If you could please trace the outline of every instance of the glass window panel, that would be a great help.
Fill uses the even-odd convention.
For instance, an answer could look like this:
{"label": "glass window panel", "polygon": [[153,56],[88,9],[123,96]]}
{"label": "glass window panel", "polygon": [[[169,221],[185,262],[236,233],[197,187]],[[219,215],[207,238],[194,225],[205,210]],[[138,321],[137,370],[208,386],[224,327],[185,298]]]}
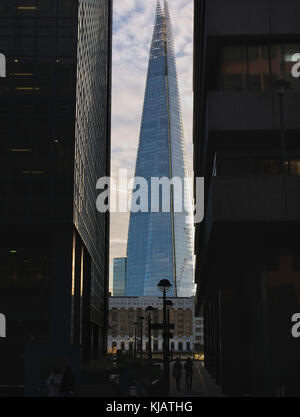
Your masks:
{"label": "glass window panel", "polygon": [[221,71],[223,89],[228,90],[240,90],[245,89],[246,85],[247,77],[247,53],[246,47],[242,46],[230,46],[222,49],[221,57],[222,61],[222,73]]}
{"label": "glass window panel", "polygon": [[251,90],[264,90],[270,87],[269,75],[270,71],[269,62],[268,46],[248,46],[248,68],[249,72],[248,83],[248,88]]}
{"label": "glass window panel", "polygon": [[77,15],[76,14],[76,12],[77,2],[73,0],[64,0],[59,2],[59,13],[61,16],[65,16],[69,17]]}
{"label": "glass window panel", "polygon": [[15,5],[13,1],[1,0],[0,1],[0,17],[13,16],[15,12]]}
{"label": "glass window panel", "polygon": [[52,56],[54,51],[54,45],[55,39],[53,38],[38,38],[38,52],[39,56]]}
{"label": "glass window panel", "polygon": [[13,47],[13,38],[9,37],[0,37],[0,49],[1,53],[3,53],[9,55],[12,53]]}
{"label": "glass window panel", "polygon": [[[220,54],[221,64],[218,65],[219,71],[219,88],[225,90],[233,91],[238,90],[259,90],[264,91],[272,88],[271,83],[281,78],[290,82],[290,89],[300,89],[300,84],[298,79],[292,76],[292,68],[296,61],[292,60],[293,55],[300,52],[300,45],[289,43],[287,44],[274,44],[256,45],[252,44],[247,46],[241,45],[232,45],[223,47]],[[215,89],[214,72],[212,68],[210,79],[211,88]],[[212,67],[216,66],[214,62]]]}
{"label": "glass window panel", "polygon": [[59,38],[58,41],[58,49],[57,51],[58,55],[63,56],[72,56],[74,55],[76,51],[76,47],[74,38],[72,37],[67,37],[65,38]]}
{"label": "glass window panel", "polygon": [[295,175],[299,176],[300,174],[300,160],[294,160],[290,161],[290,169],[291,175]]}
{"label": "glass window panel", "polygon": [[16,47],[17,55],[19,55],[30,56],[34,54],[34,48],[35,38],[25,37],[23,38],[18,38],[18,43],[17,41]]}
{"label": "glass window panel", "polygon": [[56,12],[57,3],[56,0],[38,0],[37,5],[39,14],[45,16],[50,15],[54,15]]}

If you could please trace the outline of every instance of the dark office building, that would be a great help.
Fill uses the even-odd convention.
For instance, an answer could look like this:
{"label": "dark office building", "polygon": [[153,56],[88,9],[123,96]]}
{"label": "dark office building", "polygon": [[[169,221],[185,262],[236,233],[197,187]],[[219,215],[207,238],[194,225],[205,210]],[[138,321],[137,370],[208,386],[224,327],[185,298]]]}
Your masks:
{"label": "dark office building", "polygon": [[300,52],[300,4],[298,0],[197,0],[195,4],[195,50],[194,73],[195,104],[194,125],[194,168],[196,177],[205,177],[205,221],[196,228],[196,252],[197,310],[204,306],[205,364],[210,373],[228,395],[291,396],[300,394],[300,368],[299,339],[291,337],[292,315],[300,310],[300,78],[293,77],[292,69],[296,62],[293,55]]}
{"label": "dark office building", "polygon": [[[96,211],[96,180],[110,173],[110,102],[112,5],[110,0],[0,0],[0,51],[7,57],[7,78],[0,78],[0,178],[1,193],[0,216],[0,312],[5,314],[7,323],[7,338],[0,341],[0,384],[22,383],[25,368],[25,386],[35,383],[54,365],[68,362],[78,367],[80,357],[85,362],[106,352],[108,297],[108,277],[109,217]],[[33,387],[25,388],[32,392]]]}

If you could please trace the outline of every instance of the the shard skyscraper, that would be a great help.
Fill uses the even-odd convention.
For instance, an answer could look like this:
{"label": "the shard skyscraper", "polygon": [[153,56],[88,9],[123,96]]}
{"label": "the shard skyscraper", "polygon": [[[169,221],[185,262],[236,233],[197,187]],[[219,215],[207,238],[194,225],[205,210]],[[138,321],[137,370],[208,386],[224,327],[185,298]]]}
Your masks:
{"label": "the shard skyscraper", "polygon": [[[179,96],[172,27],[167,2],[165,0],[163,10],[159,0],[157,5],[154,31],[151,46],[140,134],[135,177],[142,177],[146,179],[151,190],[151,177],[171,179],[178,176],[182,181],[187,175],[187,170],[183,128]],[[157,296],[161,294],[157,288],[158,282],[162,279],[167,279],[173,284],[168,296],[190,296],[194,294],[194,268],[193,245],[193,231],[190,193],[186,187],[182,187],[183,210],[179,212],[174,211],[175,201],[175,192],[171,186],[170,198],[170,211],[163,212],[161,205],[158,212],[143,212],[131,213],[128,236],[127,257],[126,296]],[[149,197],[149,210],[151,205],[151,198]],[[185,211],[184,206],[189,207]]]}

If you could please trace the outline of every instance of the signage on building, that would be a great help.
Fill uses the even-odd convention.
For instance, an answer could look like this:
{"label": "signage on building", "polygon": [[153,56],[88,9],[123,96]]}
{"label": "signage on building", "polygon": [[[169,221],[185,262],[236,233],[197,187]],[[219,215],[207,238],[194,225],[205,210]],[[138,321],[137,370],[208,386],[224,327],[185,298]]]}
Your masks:
{"label": "signage on building", "polygon": [[[164,326],[163,327],[163,323],[152,323],[151,325],[151,329],[154,330],[163,330]],[[169,325],[166,326],[170,329],[169,330],[176,328],[174,326],[174,323],[170,323]]]}

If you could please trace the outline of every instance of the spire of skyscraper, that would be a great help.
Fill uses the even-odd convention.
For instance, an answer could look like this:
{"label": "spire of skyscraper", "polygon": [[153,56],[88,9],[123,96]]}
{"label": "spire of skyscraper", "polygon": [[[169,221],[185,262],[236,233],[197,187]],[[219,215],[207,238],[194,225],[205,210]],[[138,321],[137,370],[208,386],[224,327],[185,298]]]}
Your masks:
{"label": "spire of skyscraper", "polygon": [[[151,178],[155,177],[159,179],[179,177],[183,181],[187,174],[184,138],[177,78],[175,55],[172,27],[167,1],[164,1],[163,11],[159,0],[156,7],[155,23],[151,45],[138,151],[135,174],[136,177],[142,177],[147,180],[149,191],[151,187]],[[157,283],[165,277],[173,284],[169,296],[191,296],[194,292],[193,236],[191,220],[191,212],[185,211],[185,207],[191,207],[189,194],[187,190],[183,190],[183,212],[175,212],[173,190],[167,189],[170,193],[169,199],[170,207],[169,212],[131,212],[128,237],[127,259],[126,296],[154,296],[158,295]],[[151,198],[149,197],[149,209],[151,206]]]}
{"label": "spire of skyscraper", "polygon": [[160,5],[160,0],[157,0],[156,11],[156,15],[161,14],[162,14],[161,3]]}
{"label": "spire of skyscraper", "polygon": [[166,15],[168,14],[169,16],[169,11],[168,4],[167,0],[164,0],[164,11]]}

